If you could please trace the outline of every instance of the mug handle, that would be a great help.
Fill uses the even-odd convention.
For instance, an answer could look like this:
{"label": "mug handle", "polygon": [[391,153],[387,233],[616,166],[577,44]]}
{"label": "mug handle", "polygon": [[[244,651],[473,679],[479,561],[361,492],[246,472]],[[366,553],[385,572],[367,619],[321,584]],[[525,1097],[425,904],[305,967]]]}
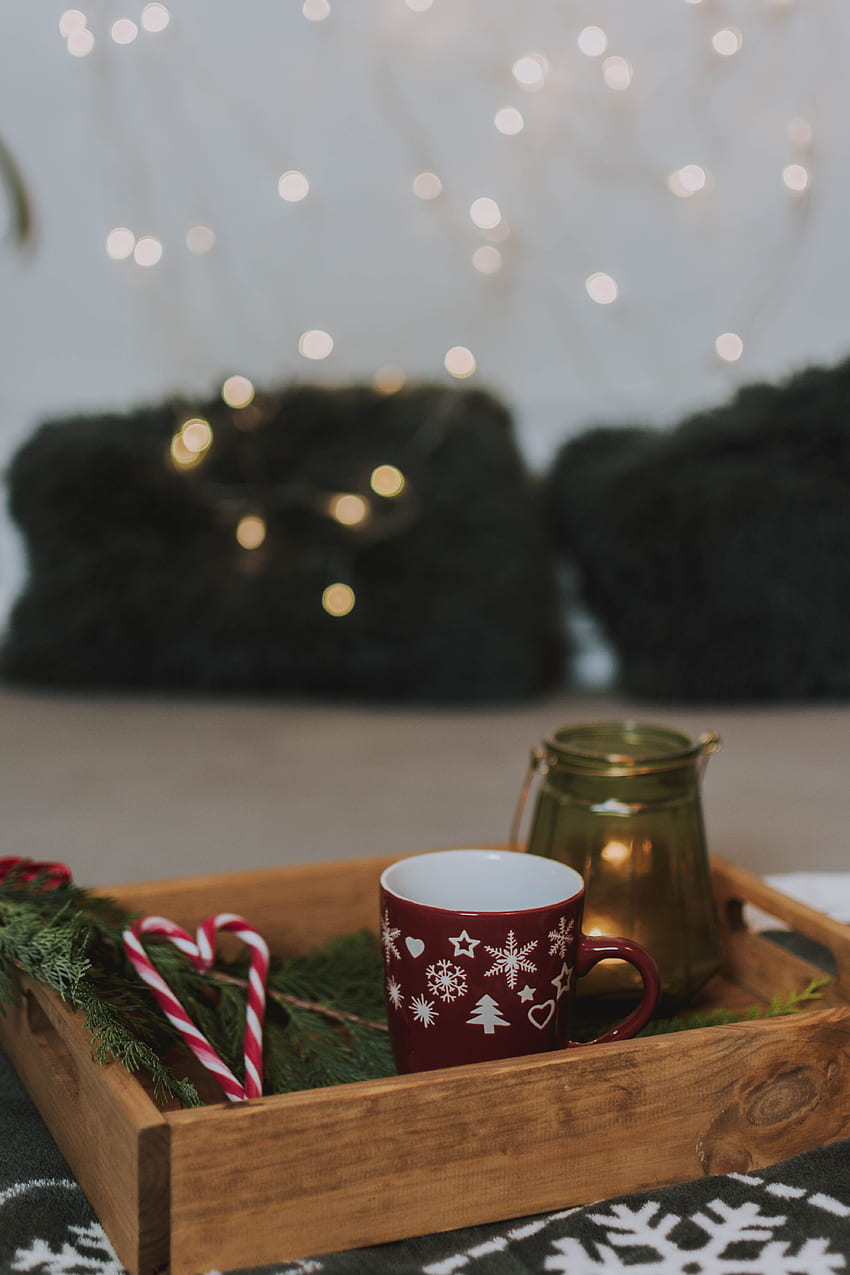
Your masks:
{"label": "mug handle", "polygon": [[576,964],[576,977],[583,977],[598,963],[604,959],[615,958],[625,960],[636,968],[641,977],[643,986],[640,1003],[627,1017],[600,1036],[589,1042],[569,1042],[567,1047],[581,1047],[585,1044],[596,1044],[628,1039],[635,1036],[648,1022],[656,1008],[660,991],[659,971],[656,962],[646,950],[634,941],[620,937],[581,935]]}

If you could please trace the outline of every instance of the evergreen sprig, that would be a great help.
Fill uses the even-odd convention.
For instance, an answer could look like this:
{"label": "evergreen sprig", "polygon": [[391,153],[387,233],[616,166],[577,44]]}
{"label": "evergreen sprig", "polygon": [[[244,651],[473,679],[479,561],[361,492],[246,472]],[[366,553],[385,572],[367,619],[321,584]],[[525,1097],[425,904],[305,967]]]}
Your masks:
{"label": "evergreen sprig", "polygon": [[822,989],[832,981],[829,977],[821,977],[812,980],[804,990],[789,993],[786,997],[774,996],[767,1006],[759,1005],[742,1010],[722,1009],[706,1010],[680,1014],[672,1018],[653,1020],[639,1033],[640,1037],[667,1034],[696,1028],[726,1025],[744,1021],[752,1021],[794,1014],[810,1007],[812,1002],[822,999]]}
{"label": "evergreen sprig", "polygon": [[83,1012],[99,1064],[116,1059],[131,1073],[143,1068],[149,1072],[157,1102],[175,1099],[183,1105],[199,1106],[197,1090],[187,1079],[177,1077],[163,1060],[163,1054],[174,1042],[174,1032],[143,989],[128,973],[120,934],[131,918],[110,899],[102,898],[71,883],[48,889],[40,877],[26,883],[11,872],[0,884],[0,1013],[6,1004],[18,1002],[20,991],[17,973],[22,972],[51,988],[68,1005]]}
{"label": "evergreen sprig", "polygon": [[[12,872],[0,882],[0,1009],[19,998],[18,972],[47,985],[66,1003],[84,1014],[99,1064],[117,1059],[131,1072],[143,1069],[150,1074],[156,1100],[197,1107],[202,1101],[190,1079],[176,1075],[168,1060],[186,1056],[187,1048],[125,956],[121,934],[135,917],[112,901],[70,884],[47,888],[43,878],[28,882]],[[311,955],[273,963],[268,980],[269,1003],[264,1032],[265,1091],[277,1093],[344,1083],[391,1074],[394,1069],[385,1026],[380,950],[375,936],[365,931],[341,937]],[[249,958],[200,973],[186,955],[166,940],[155,938],[147,943],[149,958],[208,1040],[238,1078],[244,1078],[245,990]]]}

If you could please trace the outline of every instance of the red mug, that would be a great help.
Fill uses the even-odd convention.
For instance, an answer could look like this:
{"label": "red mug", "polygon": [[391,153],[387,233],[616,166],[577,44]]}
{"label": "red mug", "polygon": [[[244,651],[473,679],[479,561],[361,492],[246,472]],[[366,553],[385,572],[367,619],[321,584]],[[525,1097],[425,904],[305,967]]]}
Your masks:
{"label": "red mug", "polygon": [[575,982],[601,960],[618,957],[636,966],[644,989],[637,1009],[590,1044],[627,1039],[642,1029],[655,1009],[660,988],[655,960],[639,944],[624,938],[581,934],[585,883],[576,871],[558,861],[511,851],[460,848],[417,855],[392,864],[381,876],[381,937],[390,1036],[398,1071],[406,1073],[543,1052],[570,1045],[568,1030]]}

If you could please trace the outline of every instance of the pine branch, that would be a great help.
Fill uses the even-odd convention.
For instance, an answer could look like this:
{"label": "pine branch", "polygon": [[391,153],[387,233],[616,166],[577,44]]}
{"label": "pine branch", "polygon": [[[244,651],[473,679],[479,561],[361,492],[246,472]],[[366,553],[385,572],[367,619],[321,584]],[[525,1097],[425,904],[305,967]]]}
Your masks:
{"label": "pine branch", "polygon": [[101,1065],[115,1059],[132,1072],[143,1068],[149,1070],[158,1102],[175,1098],[185,1105],[199,1106],[199,1095],[189,1081],[175,1077],[162,1060],[162,1055],[177,1039],[164,1017],[152,1013],[140,991],[121,976],[120,933],[129,918],[111,900],[101,899],[71,885],[43,891],[39,878],[26,886],[11,877],[0,888],[0,1012],[6,1003],[16,1003],[20,997],[19,971],[51,988],[66,1004],[83,1012],[95,1047],[95,1057]]}
{"label": "pine branch", "polygon": [[[360,1024],[373,1030],[388,1032],[387,1024],[369,1019],[313,1001],[308,1001],[270,988],[267,994],[283,1006],[313,1012],[338,1022]],[[217,971],[214,976],[217,981],[225,982],[246,990],[249,985],[248,980]]]}
{"label": "pine branch", "polygon": [[0,897],[0,959],[15,965],[37,981],[43,982],[54,989],[63,1000],[71,1002],[90,968],[87,952],[90,940],[88,927],[82,919],[68,910],[66,902],[53,917],[44,918],[38,909],[27,905],[26,899]]}
{"label": "pine branch", "polygon": [[832,981],[828,976],[813,979],[803,991],[792,992],[785,997],[774,996],[767,1006],[757,1005],[741,1011],[721,1009],[694,1012],[667,1019],[653,1020],[638,1034],[642,1037],[659,1035],[705,1027],[727,1025],[744,1021],[754,1021],[797,1013],[811,1007],[812,1002],[822,999],[822,989]]}

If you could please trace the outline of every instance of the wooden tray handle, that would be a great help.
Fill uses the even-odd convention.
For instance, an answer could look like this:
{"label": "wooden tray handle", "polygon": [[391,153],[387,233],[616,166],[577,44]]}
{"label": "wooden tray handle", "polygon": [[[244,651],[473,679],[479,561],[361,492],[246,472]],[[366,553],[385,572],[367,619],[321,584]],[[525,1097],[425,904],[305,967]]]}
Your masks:
{"label": "wooden tray handle", "polygon": [[26,1031],[29,1035],[30,1045],[43,1051],[50,1061],[50,1068],[53,1080],[62,1086],[71,1102],[79,1099],[79,1074],[76,1061],[54,1025],[44,1010],[32,989],[26,989],[23,995],[25,1012],[22,1021]]}
{"label": "wooden tray handle", "polygon": [[746,904],[754,905],[767,914],[787,924],[792,930],[825,947],[832,953],[836,967],[835,987],[843,1000],[850,1002],[850,926],[842,924],[771,887],[759,876],[719,858],[712,857],[711,862],[714,889],[721,927],[731,932],[748,930],[742,910]]}

